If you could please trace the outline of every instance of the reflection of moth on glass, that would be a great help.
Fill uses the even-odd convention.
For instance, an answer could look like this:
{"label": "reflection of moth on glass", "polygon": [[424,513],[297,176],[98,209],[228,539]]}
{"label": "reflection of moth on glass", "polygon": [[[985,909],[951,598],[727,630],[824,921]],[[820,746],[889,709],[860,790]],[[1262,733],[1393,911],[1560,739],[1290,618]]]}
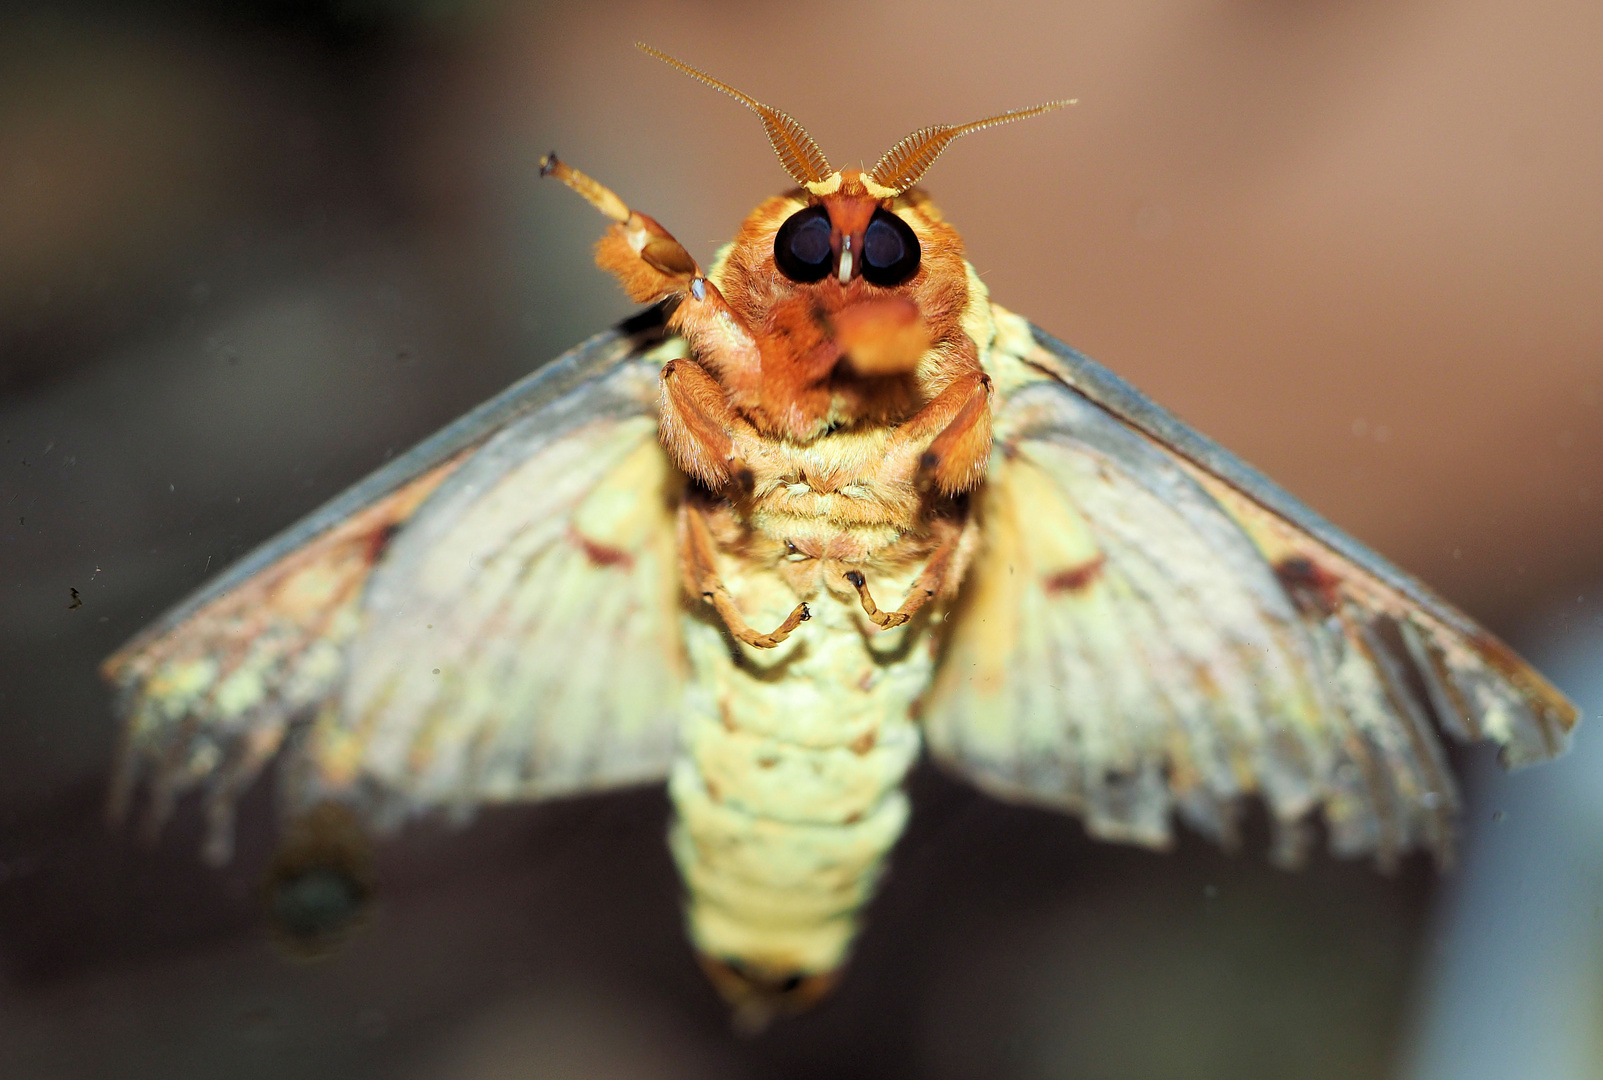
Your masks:
{"label": "reflection of moth on glass", "polygon": [[749,1023],[816,1000],[839,973],[883,862],[910,812],[900,784],[920,751],[998,796],[1072,811],[1096,837],[1166,847],[1176,819],[1229,845],[1246,797],[1260,797],[1275,824],[1274,858],[1295,863],[1321,820],[1333,851],[1390,861],[1415,846],[1447,855],[1457,799],[1436,733],[1498,742],[1511,765],[1560,751],[1576,713],[1543,679],[1473,623],[1108,372],[990,302],[953,229],[914,185],[953,138],[1065,103],[913,133],[867,171],[833,169],[795,120],[654,52],[754,109],[797,188],[760,204],[706,273],[668,231],[553,155],[542,167],[612,218],[596,257],[649,312],[573,351],[444,430],[243,561],[107,662],[128,716],[114,812],[147,787],[149,830],[159,830],[181,792],[203,788],[212,860],[229,858],[235,801],[275,757],[292,819],[337,803],[372,830],[391,828],[415,815],[666,780],[677,812],[670,842],[684,879],[689,933],[713,981]]}

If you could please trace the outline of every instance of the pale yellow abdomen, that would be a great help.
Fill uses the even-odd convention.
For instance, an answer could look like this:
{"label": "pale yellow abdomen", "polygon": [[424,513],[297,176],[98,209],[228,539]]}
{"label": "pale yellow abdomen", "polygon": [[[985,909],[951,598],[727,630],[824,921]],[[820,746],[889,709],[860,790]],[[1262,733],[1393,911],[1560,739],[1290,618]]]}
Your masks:
{"label": "pale yellow abdomen", "polygon": [[[732,644],[722,627],[691,614],[683,620],[693,674],[686,702],[679,759],[669,785],[678,816],[670,839],[687,890],[687,918],[693,942],[705,956],[773,976],[829,973],[843,963],[857,928],[857,912],[871,898],[884,859],[904,828],[909,802],[899,786],[919,753],[919,734],[908,709],[929,682],[933,664],[925,619],[893,631],[867,630],[855,597],[848,603],[823,591],[808,600],[813,617],[779,648],[764,651]],[[752,623],[778,622],[797,600],[775,574],[763,572],[728,579]],[[885,581],[886,593],[897,596],[907,581]]]}

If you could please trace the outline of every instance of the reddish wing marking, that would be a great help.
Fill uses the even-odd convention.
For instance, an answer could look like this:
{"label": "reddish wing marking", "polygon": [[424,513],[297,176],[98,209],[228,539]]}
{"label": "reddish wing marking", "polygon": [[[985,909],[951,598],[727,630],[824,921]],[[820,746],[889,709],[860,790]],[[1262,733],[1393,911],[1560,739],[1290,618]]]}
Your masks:
{"label": "reddish wing marking", "polygon": [[1106,555],[1098,554],[1095,558],[1085,564],[1055,573],[1045,580],[1044,587],[1047,593],[1076,592],[1086,588],[1100,578],[1106,563]]}
{"label": "reddish wing marking", "polygon": [[625,569],[631,569],[635,560],[630,553],[621,549],[592,540],[576,528],[569,528],[569,539],[582,549],[591,563],[597,567],[619,566]]}

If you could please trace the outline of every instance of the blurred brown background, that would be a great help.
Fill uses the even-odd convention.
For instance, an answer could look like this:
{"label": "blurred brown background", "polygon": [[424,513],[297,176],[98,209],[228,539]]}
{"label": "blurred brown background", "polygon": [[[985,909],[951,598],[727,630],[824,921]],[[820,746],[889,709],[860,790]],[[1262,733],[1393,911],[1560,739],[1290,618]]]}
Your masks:
{"label": "blurred brown background", "polygon": [[956,143],[926,179],[996,298],[1117,371],[1497,630],[1524,641],[1598,620],[1589,590],[1603,575],[1603,7],[1576,1],[1183,0],[1169,3],[502,3],[435,0],[147,0],[114,4],[9,4],[0,15],[0,984],[0,1071],[7,1076],[793,1076],[1376,1077],[1396,1075],[1415,1011],[1435,876],[1422,864],[1386,880],[1365,867],[1324,862],[1295,877],[1191,843],[1169,858],[1090,845],[1071,821],[994,806],[933,774],[919,777],[920,810],[843,995],[825,1010],[750,1044],[732,1040],[679,935],[661,796],[649,793],[490,816],[463,834],[421,831],[384,851],[387,894],[372,928],[337,959],[310,968],[285,964],[257,931],[254,885],[271,841],[267,793],[251,802],[240,860],[223,874],[199,868],[183,825],[153,854],[101,831],[97,811],[114,732],[95,662],[205,577],[452,416],[630,310],[588,257],[602,222],[568,191],[535,182],[538,156],[553,147],[670,227],[704,262],[754,202],[788,184],[747,112],[632,50],[641,38],[795,114],[835,162],[871,161],[908,130],[1064,96],[1077,108]]}

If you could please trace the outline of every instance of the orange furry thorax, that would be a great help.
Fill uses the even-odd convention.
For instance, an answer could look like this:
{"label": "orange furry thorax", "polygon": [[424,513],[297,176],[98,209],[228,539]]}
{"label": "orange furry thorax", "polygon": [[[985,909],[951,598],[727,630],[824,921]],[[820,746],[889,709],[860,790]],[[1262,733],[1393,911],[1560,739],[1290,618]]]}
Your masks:
{"label": "orange furry thorax", "polygon": [[[947,142],[971,130],[1045,111],[1047,105],[964,126],[921,129],[898,144],[872,171],[834,170],[794,120],[665,57],[759,112],[783,166],[799,186],[751,211],[708,275],[666,229],[594,180],[549,155],[540,167],[584,197],[613,223],[595,249],[598,266],[614,275],[633,300],[666,302],[669,330],[683,337],[689,353],[663,363],[657,432],[668,459],[691,480],[679,509],[680,570],[686,592],[710,604],[735,638],[755,648],[774,648],[810,617],[806,599],[820,590],[839,596],[855,592],[866,619],[881,629],[903,625],[927,603],[954,595],[977,535],[965,496],[985,480],[991,449],[993,388],[967,323],[987,301],[965,259],[961,239],[914,184]],[[801,601],[775,630],[766,634],[749,627],[719,573],[721,561],[776,568]],[[882,574],[916,574],[898,610],[882,610],[871,594]]]}

